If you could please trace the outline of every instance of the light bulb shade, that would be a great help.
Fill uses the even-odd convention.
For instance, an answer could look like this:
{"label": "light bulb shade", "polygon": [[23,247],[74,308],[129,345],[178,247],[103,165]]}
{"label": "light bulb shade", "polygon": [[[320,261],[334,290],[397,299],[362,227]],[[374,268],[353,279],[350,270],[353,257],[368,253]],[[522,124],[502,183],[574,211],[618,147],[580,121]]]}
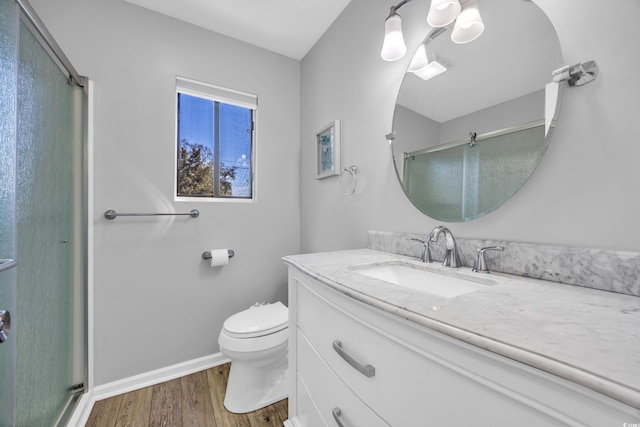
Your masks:
{"label": "light bulb shade", "polygon": [[425,46],[424,44],[421,44],[417,50],[408,68],[408,72],[415,72],[425,67],[428,63]]}
{"label": "light bulb shade", "polygon": [[471,42],[480,36],[484,30],[484,25],[479,12],[477,0],[469,0],[463,4],[462,10],[456,21],[451,37],[453,42],[460,44]]}
{"label": "light bulb shade", "polygon": [[461,11],[461,6],[459,0],[432,0],[429,12],[427,18],[427,23],[432,27],[443,27],[454,21],[457,18]]}
{"label": "light bulb shade", "polygon": [[406,53],[406,46],[404,42],[401,25],[401,19],[399,15],[395,14],[389,16],[385,22],[385,35],[381,55],[382,59],[386,61],[395,61],[401,59]]}

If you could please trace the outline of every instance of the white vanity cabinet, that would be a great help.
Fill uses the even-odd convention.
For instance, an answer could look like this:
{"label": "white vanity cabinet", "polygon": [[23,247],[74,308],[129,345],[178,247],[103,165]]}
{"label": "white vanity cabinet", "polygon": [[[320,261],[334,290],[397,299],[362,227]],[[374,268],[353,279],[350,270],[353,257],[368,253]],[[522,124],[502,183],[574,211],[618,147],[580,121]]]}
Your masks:
{"label": "white vanity cabinet", "polygon": [[625,423],[640,422],[637,410],[579,385],[471,345],[406,320],[395,314],[368,305],[310,277],[294,267],[289,267],[290,365],[289,425],[296,427],[339,426],[351,427],[394,426],[398,427],[499,426],[621,426]]}

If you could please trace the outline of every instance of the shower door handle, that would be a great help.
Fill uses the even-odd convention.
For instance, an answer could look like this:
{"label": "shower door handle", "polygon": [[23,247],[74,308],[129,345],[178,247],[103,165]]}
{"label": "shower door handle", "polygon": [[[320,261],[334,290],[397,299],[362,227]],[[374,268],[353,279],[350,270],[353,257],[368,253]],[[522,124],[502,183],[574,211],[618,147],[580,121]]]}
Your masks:
{"label": "shower door handle", "polygon": [[9,311],[0,310],[0,344],[6,341],[8,337],[11,323],[10,315]]}
{"label": "shower door handle", "polygon": [[0,259],[0,272],[2,272],[9,269],[14,267],[17,265],[17,261],[13,259]]}
{"label": "shower door handle", "polygon": [[[5,310],[0,310],[0,344],[6,341],[8,337],[10,328],[11,321],[10,316],[10,312]],[[17,265],[17,261],[13,259],[0,259],[0,272],[3,272],[12,268]]]}

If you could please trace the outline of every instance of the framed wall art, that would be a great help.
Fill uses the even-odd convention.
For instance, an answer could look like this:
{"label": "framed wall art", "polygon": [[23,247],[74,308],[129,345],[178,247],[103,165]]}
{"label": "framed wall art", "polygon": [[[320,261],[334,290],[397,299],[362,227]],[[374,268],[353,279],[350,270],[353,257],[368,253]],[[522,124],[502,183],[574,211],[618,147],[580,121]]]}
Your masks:
{"label": "framed wall art", "polygon": [[316,137],[316,179],[321,179],[332,176],[339,175],[341,170],[340,163],[341,162],[340,155],[341,151],[340,140],[340,120],[335,120],[317,132]]}

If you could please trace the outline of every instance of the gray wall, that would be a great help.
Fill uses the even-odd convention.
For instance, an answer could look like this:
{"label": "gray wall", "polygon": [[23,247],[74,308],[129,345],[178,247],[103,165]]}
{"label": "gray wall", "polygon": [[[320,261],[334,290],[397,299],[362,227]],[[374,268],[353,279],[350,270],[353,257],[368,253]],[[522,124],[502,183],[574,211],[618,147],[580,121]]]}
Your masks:
{"label": "gray wall", "polygon": [[[465,223],[448,224],[456,235],[471,238],[483,238],[635,251],[640,251],[640,229],[637,225],[637,214],[640,210],[637,184],[640,180],[640,145],[636,142],[637,104],[640,82],[631,75],[640,65],[640,58],[630,50],[640,39],[640,29],[635,22],[640,13],[640,3],[636,0],[619,0],[615,7],[605,8],[597,0],[534,0],[548,15],[556,28],[566,64],[595,59],[602,70],[596,81],[582,87],[566,90],[559,124],[547,153],[531,178],[515,196],[499,209],[480,219]],[[385,63],[379,56],[383,33],[383,23],[391,3],[386,0],[354,0],[302,62],[301,179],[302,252],[366,247],[368,229],[404,232],[427,232],[439,223],[417,211],[405,197],[396,179],[384,135],[390,131],[395,100],[409,57],[395,63]],[[320,125],[334,119],[342,120],[343,165],[357,164],[359,186],[353,197],[342,196],[337,179],[315,180],[313,172],[314,156],[313,147],[314,133]],[[408,50],[413,52],[424,36],[427,2],[411,2],[400,10]]]}
{"label": "gray wall", "polygon": [[[299,251],[299,62],[116,0],[33,0],[33,6],[80,73],[88,76],[95,82],[94,187],[94,214],[90,221],[95,227],[94,263],[95,381],[94,386],[218,352],[217,336],[225,318],[257,301],[286,300],[286,270],[279,258]],[[253,203],[186,203],[173,201],[175,137],[175,74],[258,94],[257,151],[257,200]],[[188,211],[194,208],[200,209],[200,218],[119,218],[109,222],[101,216],[107,208],[123,212]],[[234,248],[236,255],[225,268],[212,269],[200,258],[203,251],[213,248]]]}

